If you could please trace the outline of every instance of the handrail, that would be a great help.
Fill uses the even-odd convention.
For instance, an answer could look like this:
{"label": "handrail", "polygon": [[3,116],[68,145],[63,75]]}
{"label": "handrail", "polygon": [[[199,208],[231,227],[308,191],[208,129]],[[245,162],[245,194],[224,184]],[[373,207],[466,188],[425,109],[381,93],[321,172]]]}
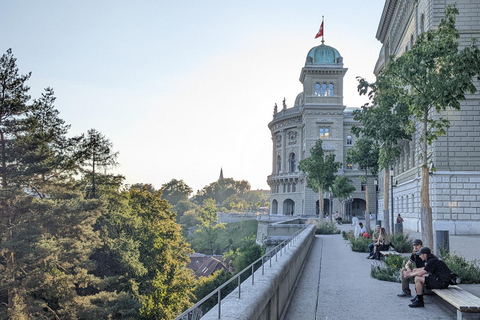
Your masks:
{"label": "handrail", "polygon": [[[236,280],[237,280],[238,292],[238,300],[241,296],[241,275],[251,270],[252,274],[252,286],[255,282],[255,266],[258,262],[262,261],[262,275],[264,275],[264,269],[265,261],[266,257],[269,257],[270,264],[269,262],[270,267],[272,267],[272,259],[273,255],[272,252],[275,251],[275,261],[279,261],[277,255],[279,251],[281,256],[284,254],[282,252],[287,250],[287,246],[290,246],[290,242],[295,243],[300,233],[301,233],[306,229],[308,225],[304,225],[301,229],[295,232],[290,238],[286,239],[244,269],[199,301],[194,305],[175,318],[175,320],[194,320],[202,318],[194,313],[201,305],[216,294],[218,295],[218,319],[222,318],[221,317],[221,290],[229,284]],[[279,246],[281,248],[278,250]]]}

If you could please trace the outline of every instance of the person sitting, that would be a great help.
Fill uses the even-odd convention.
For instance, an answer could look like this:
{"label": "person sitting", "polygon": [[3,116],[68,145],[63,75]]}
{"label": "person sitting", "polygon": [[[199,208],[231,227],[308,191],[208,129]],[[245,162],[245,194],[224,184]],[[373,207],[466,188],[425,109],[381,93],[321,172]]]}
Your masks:
{"label": "person sitting", "polygon": [[363,235],[364,238],[370,238],[370,234],[368,232],[364,232]]}
{"label": "person sitting", "polygon": [[380,260],[380,251],[384,251],[389,249],[390,245],[390,238],[388,234],[387,233],[385,228],[381,228],[379,236],[377,241],[374,246],[374,251],[373,256],[369,259],[375,259]]}
{"label": "person sitting", "polygon": [[374,250],[374,246],[378,239],[381,228],[381,226],[380,225],[376,225],[376,229],[373,234],[372,238],[373,242],[368,246],[370,254],[367,257],[367,259],[369,259],[373,256]]}
{"label": "person sitting", "polygon": [[411,277],[415,276],[415,283],[416,295],[409,307],[413,308],[424,307],[423,292],[424,285],[428,289],[444,289],[448,287],[451,279],[451,271],[445,263],[432,254],[429,247],[423,247],[416,253],[425,263],[425,267],[416,269],[407,273],[407,276]]}
{"label": "person sitting", "polygon": [[334,216],[334,218],[338,224],[341,224],[342,223],[342,219],[339,214],[337,210]]}
{"label": "person sitting", "polygon": [[[410,276],[408,276],[413,270],[417,270],[419,268],[423,268],[425,265],[424,261],[416,254],[423,246],[422,240],[416,238],[413,242],[413,249],[412,254],[409,259],[405,265],[404,269],[401,270],[401,274],[402,292],[396,296],[403,297],[411,297],[411,291],[409,287],[409,282]],[[416,269],[412,269],[411,266],[414,262]]]}
{"label": "person sitting", "polygon": [[363,235],[366,231],[366,227],[364,226],[362,222],[359,222],[360,230],[360,236],[364,236]]}

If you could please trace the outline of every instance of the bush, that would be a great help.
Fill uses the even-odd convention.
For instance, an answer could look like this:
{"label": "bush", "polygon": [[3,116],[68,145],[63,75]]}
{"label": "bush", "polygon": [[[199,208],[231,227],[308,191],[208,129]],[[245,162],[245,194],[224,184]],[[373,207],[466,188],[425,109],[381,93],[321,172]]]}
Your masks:
{"label": "bush", "polygon": [[372,241],[372,240],[368,238],[359,237],[357,238],[353,237],[353,231],[351,237],[349,237],[349,240],[352,251],[357,252],[365,252],[369,253],[368,245],[373,242]]}
{"label": "bush", "polygon": [[468,262],[465,258],[450,254],[442,251],[441,253],[442,259],[447,265],[452,272],[457,274],[460,278],[462,283],[469,284],[480,283],[480,270],[479,261],[475,260]]}
{"label": "bush", "polygon": [[342,231],[342,236],[344,240],[348,240],[353,237],[353,231],[351,230],[347,232],[346,231]]}
{"label": "bush", "polygon": [[400,255],[390,255],[381,259],[384,263],[384,266],[374,266],[371,271],[371,276],[376,279],[385,281],[396,282],[401,282],[400,270],[402,270],[409,258],[408,257],[404,257]]}
{"label": "bush", "polygon": [[392,243],[394,247],[396,252],[403,253],[405,253],[412,252],[413,240],[409,239],[409,234],[405,235],[401,233],[395,233],[391,239],[391,243]]}
{"label": "bush", "polygon": [[318,224],[315,231],[315,234],[339,234],[340,232],[340,230],[336,227],[335,223],[331,222],[322,222]]}

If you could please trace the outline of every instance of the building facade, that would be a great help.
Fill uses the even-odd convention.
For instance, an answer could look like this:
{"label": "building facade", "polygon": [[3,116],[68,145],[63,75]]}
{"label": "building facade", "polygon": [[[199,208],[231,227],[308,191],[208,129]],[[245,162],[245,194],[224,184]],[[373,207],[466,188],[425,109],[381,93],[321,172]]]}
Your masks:
{"label": "building facade", "polygon": [[[275,105],[273,119],[268,125],[272,135],[272,172],[267,181],[271,189],[270,198],[270,215],[319,216],[319,197],[317,192],[307,187],[304,173],[298,170],[298,162],[310,156],[310,150],[315,144],[318,139],[322,139],[324,151],[326,155],[334,153],[337,161],[344,164],[338,173],[348,176],[356,190],[346,204],[348,213],[363,215],[366,209],[365,192],[365,185],[360,178],[365,173],[345,161],[348,149],[354,145],[356,138],[351,132],[351,127],[359,124],[353,120],[352,113],[353,109],[345,107],[343,103],[343,78],[347,71],[343,63],[343,59],[336,49],[322,43],[308,52],[305,64],[301,71],[299,79],[303,86],[303,91],[297,96],[293,107],[288,108],[284,99],[281,110]],[[343,212],[342,204],[332,199],[331,194],[325,191],[324,210],[326,214],[337,211]],[[370,192],[370,212],[376,213],[375,199],[375,192]],[[375,190],[374,177],[368,177],[367,182],[371,190]]]}
{"label": "building facade", "polygon": [[[444,112],[440,115],[431,115],[446,117],[451,123],[446,135],[434,142],[431,149],[431,160],[432,170],[430,178],[430,198],[433,216],[433,230],[447,230],[452,234],[480,234],[480,93],[467,96],[466,100],[461,102],[461,111],[452,110]],[[386,0],[376,37],[383,44],[375,69],[376,75],[382,70],[391,56],[400,56],[411,48],[420,34],[439,25],[440,20],[444,17],[446,5],[455,3],[459,11],[456,24],[460,34],[460,49],[470,44],[471,38],[480,38],[480,1],[464,0]],[[395,217],[399,212],[404,219],[404,229],[417,231],[421,231],[420,214],[420,196],[421,178],[418,141],[418,136],[414,134],[411,141],[399,141],[404,146],[402,154],[394,166],[394,177],[391,186],[393,190],[393,209]],[[383,190],[380,190],[378,207],[383,208]],[[383,179],[383,173],[379,173],[379,180]],[[477,80],[476,85],[478,91],[480,86]],[[383,188],[383,181],[377,184]]]}

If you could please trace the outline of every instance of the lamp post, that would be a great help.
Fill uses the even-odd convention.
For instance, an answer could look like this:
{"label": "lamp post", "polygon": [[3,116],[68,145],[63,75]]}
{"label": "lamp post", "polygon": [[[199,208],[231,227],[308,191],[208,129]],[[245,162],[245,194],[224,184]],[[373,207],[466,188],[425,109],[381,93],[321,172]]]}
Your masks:
{"label": "lamp post", "polygon": [[391,182],[391,218],[392,232],[392,236],[394,233],[394,207],[393,190],[393,183],[394,171],[393,167],[390,168]]}
{"label": "lamp post", "polygon": [[375,224],[377,224],[378,218],[378,180],[376,179],[374,179],[375,193],[375,216],[376,220]]}

